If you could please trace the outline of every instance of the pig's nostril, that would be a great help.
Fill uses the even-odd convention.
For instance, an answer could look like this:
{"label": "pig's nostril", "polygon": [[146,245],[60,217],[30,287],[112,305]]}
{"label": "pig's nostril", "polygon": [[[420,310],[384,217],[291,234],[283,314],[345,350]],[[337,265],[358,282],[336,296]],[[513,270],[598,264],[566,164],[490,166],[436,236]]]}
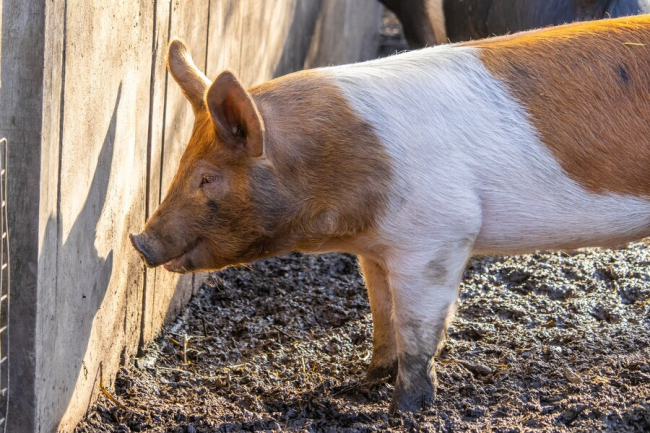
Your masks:
{"label": "pig's nostril", "polygon": [[134,234],[130,234],[129,236],[132,244],[141,256],[145,262],[149,266],[155,266],[151,258],[147,249],[142,245],[141,236]]}

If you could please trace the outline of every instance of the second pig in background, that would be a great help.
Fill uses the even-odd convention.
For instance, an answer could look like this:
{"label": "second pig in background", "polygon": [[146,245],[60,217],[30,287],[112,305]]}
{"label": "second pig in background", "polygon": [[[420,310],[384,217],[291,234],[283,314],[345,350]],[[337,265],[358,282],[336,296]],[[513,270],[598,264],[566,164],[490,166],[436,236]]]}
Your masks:
{"label": "second pig in background", "polygon": [[404,35],[411,49],[415,49],[438,44],[476,39],[576,21],[585,21],[626,16],[646,13],[650,13],[650,0],[379,0],[400,19],[404,30]]}

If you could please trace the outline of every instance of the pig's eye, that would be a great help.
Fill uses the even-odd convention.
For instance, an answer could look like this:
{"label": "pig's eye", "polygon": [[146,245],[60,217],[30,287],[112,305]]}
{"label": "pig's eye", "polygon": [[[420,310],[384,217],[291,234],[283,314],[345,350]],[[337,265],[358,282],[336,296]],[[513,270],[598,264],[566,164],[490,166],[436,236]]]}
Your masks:
{"label": "pig's eye", "polygon": [[215,175],[204,175],[201,180],[201,185],[214,182],[217,180],[217,176]]}

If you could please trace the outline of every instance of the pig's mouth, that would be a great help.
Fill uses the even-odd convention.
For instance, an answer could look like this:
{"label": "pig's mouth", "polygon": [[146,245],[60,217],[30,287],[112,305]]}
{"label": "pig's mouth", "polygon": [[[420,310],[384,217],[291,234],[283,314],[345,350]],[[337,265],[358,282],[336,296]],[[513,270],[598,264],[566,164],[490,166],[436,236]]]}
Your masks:
{"label": "pig's mouth", "polygon": [[191,259],[191,255],[199,248],[203,241],[199,238],[198,238],[188,246],[183,253],[175,257],[163,264],[163,267],[168,271],[178,273],[185,273],[190,272],[195,269],[195,265],[193,263]]}

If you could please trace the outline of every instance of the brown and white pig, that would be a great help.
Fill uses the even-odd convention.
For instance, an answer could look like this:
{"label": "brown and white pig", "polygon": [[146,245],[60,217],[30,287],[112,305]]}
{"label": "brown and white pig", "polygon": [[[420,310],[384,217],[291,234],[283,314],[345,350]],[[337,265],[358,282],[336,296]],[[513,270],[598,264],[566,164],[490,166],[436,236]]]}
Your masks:
{"label": "brown and white pig", "polygon": [[358,254],[368,290],[374,328],[374,347],[368,375],[372,379],[397,374],[391,410],[416,410],[431,403],[436,381],[433,359],[454,308],[463,269],[472,254],[511,254],[541,250],[615,245],[650,235],[650,15],[569,25],[459,45],[438,46],[365,63],[325,68],[291,74],[245,90],[232,73],[225,70],[212,83],[196,68],[182,43],[176,39],[169,47],[168,68],[191,103],[196,117],[194,130],[167,195],[140,235],[132,235],[133,244],[149,266],[163,265],[173,272],[211,270],[295,250],[313,253],[340,251]]}

